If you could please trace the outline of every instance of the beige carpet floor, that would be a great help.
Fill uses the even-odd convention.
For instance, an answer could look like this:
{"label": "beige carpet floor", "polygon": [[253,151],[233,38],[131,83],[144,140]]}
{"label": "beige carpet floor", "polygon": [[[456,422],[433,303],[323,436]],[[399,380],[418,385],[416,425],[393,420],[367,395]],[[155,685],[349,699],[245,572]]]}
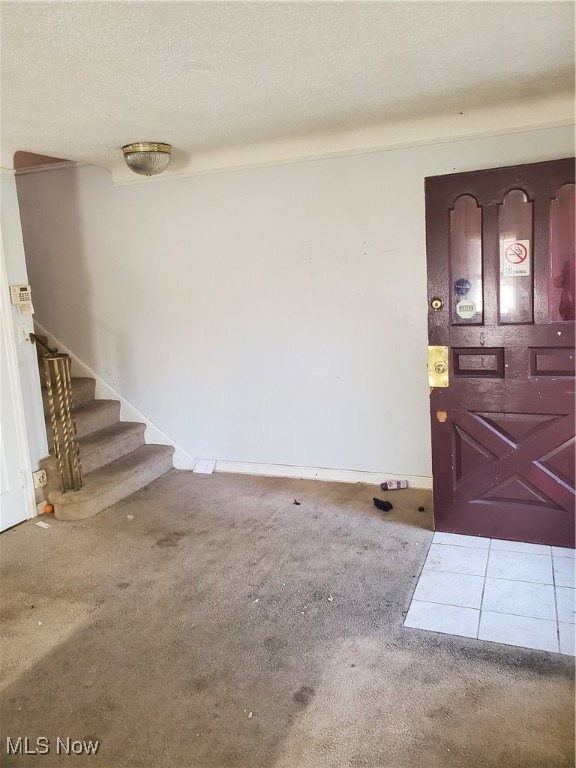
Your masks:
{"label": "beige carpet floor", "polygon": [[[94,518],[74,524],[49,520],[52,527],[44,530],[30,521],[0,536],[2,575],[2,697],[0,759],[1,766],[91,766],[105,768],[570,768],[574,765],[574,666],[570,657],[403,628],[403,620],[431,539],[430,493],[414,490],[389,492],[395,510],[385,515],[371,505],[377,487],[217,474],[208,477],[175,471]],[[7,738],[50,739],[49,755],[6,755]],[[101,741],[97,756],[59,756],[56,738]]]}

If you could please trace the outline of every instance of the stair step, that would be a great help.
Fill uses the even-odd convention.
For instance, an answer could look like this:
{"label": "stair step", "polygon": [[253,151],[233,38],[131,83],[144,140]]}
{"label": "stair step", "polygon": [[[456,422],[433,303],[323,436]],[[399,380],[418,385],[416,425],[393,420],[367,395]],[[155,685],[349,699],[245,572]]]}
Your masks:
{"label": "stair step", "polygon": [[[133,422],[118,422],[113,425],[89,434],[79,440],[83,477],[88,474],[144,445],[145,424]],[[41,468],[47,470],[48,484],[44,492],[60,489],[60,478],[57,461],[54,454],[40,462]]]}
{"label": "stair step", "polygon": [[56,518],[62,520],[78,520],[90,517],[120,501],[172,469],[172,455],[175,449],[171,446],[159,445],[145,445],[85,476],[84,485],[79,491],[70,491],[66,493],[59,491],[48,492],[48,499],[54,505]]}
{"label": "stair step", "polygon": [[[75,417],[77,432],[79,438],[107,427],[118,422],[120,411],[120,403],[115,400],[94,400],[75,410]],[[49,450],[53,449],[52,431],[50,419],[46,417],[46,429],[47,433]]]}
{"label": "stair step", "polygon": [[[72,395],[75,410],[85,405],[94,399],[95,395],[95,379],[84,377],[74,377],[71,379],[72,387]],[[42,395],[44,407],[44,413],[46,417],[49,414],[48,405],[48,393],[45,384],[42,388]],[[53,388],[54,401],[57,414],[60,411],[57,393]],[[42,371],[42,377],[44,381],[43,371]]]}
{"label": "stair step", "polygon": [[134,422],[117,422],[117,423],[86,436],[79,441],[80,445],[82,464],[84,474],[88,474],[113,461],[143,446],[144,442],[145,424]]}

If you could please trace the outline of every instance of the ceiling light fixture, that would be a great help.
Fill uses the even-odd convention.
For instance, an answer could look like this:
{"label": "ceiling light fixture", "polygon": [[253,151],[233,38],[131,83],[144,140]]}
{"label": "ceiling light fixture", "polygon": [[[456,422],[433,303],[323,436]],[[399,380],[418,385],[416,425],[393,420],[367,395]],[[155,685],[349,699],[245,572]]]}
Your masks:
{"label": "ceiling light fixture", "polygon": [[165,170],[170,163],[172,146],[170,144],[155,142],[137,142],[123,146],[124,159],[129,168],[137,174],[149,176],[158,174]]}

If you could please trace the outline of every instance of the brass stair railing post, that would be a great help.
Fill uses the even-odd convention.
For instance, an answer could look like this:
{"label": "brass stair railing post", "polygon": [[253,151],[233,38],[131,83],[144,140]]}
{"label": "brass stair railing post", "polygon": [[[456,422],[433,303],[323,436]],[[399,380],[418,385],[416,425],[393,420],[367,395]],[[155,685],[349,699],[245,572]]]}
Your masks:
{"label": "brass stair railing post", "polygon": [[71,445],[70,456],[74,490],[78,490],[83,486],[80,450],[74,413],[73,396],[71,374],[71,361],[69,356],[66,356],[64,368],[65,380],[65,392],[67,393],[66,406],[68,421],[70,425],[71,437]]}
{"label": "brass stair railing post", "polygon": [[60,353],[56,349],[52,349],[34,334],[30,334],[31,339],[40,345],[43,349],[43,356],[48,402],[48,406],[53,438],[54,451],[61,479],[62,491],[79,490],[83,484],[80,451],[74,414],[71,373],[71,363],[69,355]]}

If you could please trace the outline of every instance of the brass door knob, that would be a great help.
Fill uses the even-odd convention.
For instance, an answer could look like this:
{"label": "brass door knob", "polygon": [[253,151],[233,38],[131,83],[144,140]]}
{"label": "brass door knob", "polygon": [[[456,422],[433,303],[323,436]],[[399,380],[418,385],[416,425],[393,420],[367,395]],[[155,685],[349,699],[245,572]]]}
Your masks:
{"label": "brass door knob", "polygon": [[436,373],[441,374],[445,374],[448,370],[448,366],[446,362],[444,361],[437,361],[434,365],[434,369]]}

